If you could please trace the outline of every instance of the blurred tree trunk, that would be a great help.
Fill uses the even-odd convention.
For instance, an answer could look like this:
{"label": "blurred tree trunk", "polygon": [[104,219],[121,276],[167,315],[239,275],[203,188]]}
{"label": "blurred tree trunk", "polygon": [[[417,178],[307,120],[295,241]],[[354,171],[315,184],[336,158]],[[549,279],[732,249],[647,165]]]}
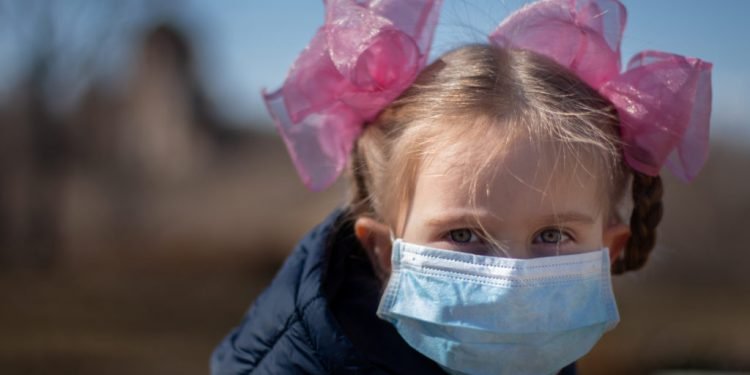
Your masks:
{"label": "blurred tree trunk", "polygon": [[45,101],[43,87],[48,66],[46,58],[35,61],[38,65],[31,77],[29,115],[30,137],[29,142],[30,162],[29,181],[30,197],[27,229],[24,240],[28,253],[21,257],[26,266],[45,269],[52,268],[61,251],[61,218],[64,194],[63,193],[64,180],[69,163],[68,150],[66,146],[66,133],[62,123],[49,113]]}
{"label": "blurred tree trunk", "polygon": [[46,0],[0,0],[0,30],[10,37],[25,64],[16,89],[18,108],[10,108],[11,121],[4,122],[0,136],[11,135],[0,141],[0,146],[9,146],[9,151],[3,150],[0,175],[0,265],[51,268],[59,259],[63,244],[62,224],[66,181],[71,172],[76,146],[72,143],[83,141],[74,137],[54,105],[76,96],[75,86],[91,84],[101,56],[114,47],[114,40],[127,30],[122,26],[132,21],[132,16],[148,7],[140,0],[99,2],[87,0],[54,1]]}

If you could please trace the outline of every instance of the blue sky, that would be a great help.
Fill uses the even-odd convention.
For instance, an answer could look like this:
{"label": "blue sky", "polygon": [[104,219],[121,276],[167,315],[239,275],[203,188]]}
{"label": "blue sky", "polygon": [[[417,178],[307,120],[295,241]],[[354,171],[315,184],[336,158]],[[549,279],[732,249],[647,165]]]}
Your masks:
{"label": "blue sky", "polygon": [[[180,0],[157,2],[146,1],[147,7],[134,0],[112,3],[93,0],[74,0],[47,3],[41,0],[40,4],[55,6],[53,13],[63,23],[71,24],[67,36],[56,36],[56,41],[69,53],[58,61],[75,61],[80,54],[74,47],[101,44],[101,36],[85,26],[105,28],[116,24],[124,31],[120,39],[108,40],[102,56],[100,73],[107,77],[117,76],[127,65],[129,48],[138,25],[150,20],[148,13],[157,10],[188,25],[197,50],[198,64],[207,89],[220,113],[237,123],[253,123],[266,124],[270,122],[261,101],[260,92],[262,88],[275,89],[282,83],[289,67],[323,22],[323,0]],[[713,80],[714,86],[713,135],[745,139],[750,143],[750,21],[750,0],[622,0],[628,9],[628,22],[623,43],[623,62],[642,49],[657,49],[701,58],[714,63]],[[432,51],[433,56],[469,42],[484,42],[487,34],[512,11],[530,0],[445,0]],[[0,97],[21,73],[27,64],[22,56],[25,40],[14,35],[5,22],[0,25]],[[86,87],[86,72],[66,72],[64,63],[51,79],[67,94],[51,96],[71,101]],[[128,5],[111,20],[101,15],[111,4]],[[11,19],[27,29],[27,35],[34,35],[33,22]]]}
{"label": "blue sky", "polygon": [[[750,141],[750,22],[746,21],[750,13],[750,0],[624,0],[628,13],[628,22],[623,43],[623,62],[642,49],[657,49],[701,58],[714,63],[714,134],[746,137]],[[309,0],[291,1],[228,0],[223,8],[213,3],[194,1],[192,11],[216,22],[210,30],[218,42],[213,44],[209,53],[223,56],[210,61],[216,65],[206,70],[212,84],[210,89],[227,113],[236,118],[254,117],[267,118],[258,94],[262,87],[273,89],[282,84],[288,68],[323,21],[323,1]],[[529,2],[524,0],[445,0],[433,50],[434,55],[468,42],[482,42],[487,34],[510,12]]]}

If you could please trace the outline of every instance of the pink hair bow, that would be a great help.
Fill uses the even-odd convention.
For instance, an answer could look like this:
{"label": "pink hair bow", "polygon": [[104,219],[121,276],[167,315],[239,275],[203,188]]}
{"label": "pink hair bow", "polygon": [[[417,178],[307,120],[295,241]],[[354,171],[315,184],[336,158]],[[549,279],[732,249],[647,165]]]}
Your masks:
{"label": "pink hair bow", "polygon": [[703,165],[707,157],[711,103],[711,64],[702,60],[656,51],[641,52],[631,59],[625,72],[620,73],[620,43],[626,20],[626,9],[618,0],[542,0],[525,7],[508,17],[490,36],[490,42],[500,46],[529,50],[546,56],[569,69],[614,104],[620,118],[625,160],[634,169],[647,175],[656,176],[664,164],[677,176],[686,182],[692,180]]}
{"label": "pink hair bow", "polygon": [[410,85],[425,65],[438,17],[441,0],[326,0],[325,22],[293,65],[282,87],[271,94],[264,93],[265,102],[289,151],[296,168],[305,185],[312,190],[321,190],[331,185],[342,172],[353,146],[365,123],[371,120]]}

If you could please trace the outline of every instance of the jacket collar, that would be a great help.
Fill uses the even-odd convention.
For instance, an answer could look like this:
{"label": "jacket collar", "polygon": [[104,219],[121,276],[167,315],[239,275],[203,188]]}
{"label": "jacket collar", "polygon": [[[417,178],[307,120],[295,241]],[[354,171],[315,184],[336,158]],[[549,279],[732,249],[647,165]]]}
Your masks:
{"label": "jacket collar", "polygon": [[329,302],[329,307],[339,327],[352,344],[353,348],[376,367],[388,373],[405,374],[446,374],[437,364],[422,355],[406,343],[391,324],[377,317],[376,312],[380,299],[382,287],[365,252],[354,235],[353,222],[346,211],[340,211],[327,241],[326,262],[323,277],[323,288]]}

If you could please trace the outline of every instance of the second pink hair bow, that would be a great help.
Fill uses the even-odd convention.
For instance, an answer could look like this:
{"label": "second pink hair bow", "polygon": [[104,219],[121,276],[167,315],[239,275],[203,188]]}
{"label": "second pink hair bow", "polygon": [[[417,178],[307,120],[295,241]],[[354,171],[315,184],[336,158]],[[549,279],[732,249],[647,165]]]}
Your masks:
{"label": "second pink hair bow", "polygon": [[[282,87],[273,93],[264,94],[266,103],[305,185],[312,190],[321,190],[331,185],[343,170],[354,143],[366,122],[370,121],[413,82],[426,63],[442,0],[326,0],[326,21],[293,65]],[[711,64],[702,60],[656,51],[641,52],[631,59],[625,72],[621,72],[620,44],[626,21],[626,8],[617,0],[541,0],[524,7],[507,18],[490,36],[491,43],[503,47],[529,50],[549,57],[570,70],[614,104],[620,119],[625,161],[635,170],[654,177],[664,165],[685,182],[693,179],[707,158],[711,101]]]}
{"label": "second pink hair bow", "polygon": [[546,56],[569,69],[613,103],[617,109],[621,125],[620,131],[624,146],[624,157],[629,166],[642,173],[654,177],[665,163],[673,173],[684,181],[692,181],[707,159],[711,104],[711,64],[702,60],[658,51],[643,51],[631,59],[625,72],[620,72],[620,44],[626,21],[626,9],[618,0],[542,0],[525,7],[508,17],[490,36],[490,41],[499,46],[529,50]]}
{"label": "second pink hair bow", "polygon": [[331,185],[343,170],[354,143],[366,122],[371,120],[410,85],[425,65],[438,17],[441,0],[325,0],[326,12],[325,22],[293,65],[282,87],[273,93],[264,94],[267,106],[289,151],[296,168],[306,186],[313,190],[321,190]]}

